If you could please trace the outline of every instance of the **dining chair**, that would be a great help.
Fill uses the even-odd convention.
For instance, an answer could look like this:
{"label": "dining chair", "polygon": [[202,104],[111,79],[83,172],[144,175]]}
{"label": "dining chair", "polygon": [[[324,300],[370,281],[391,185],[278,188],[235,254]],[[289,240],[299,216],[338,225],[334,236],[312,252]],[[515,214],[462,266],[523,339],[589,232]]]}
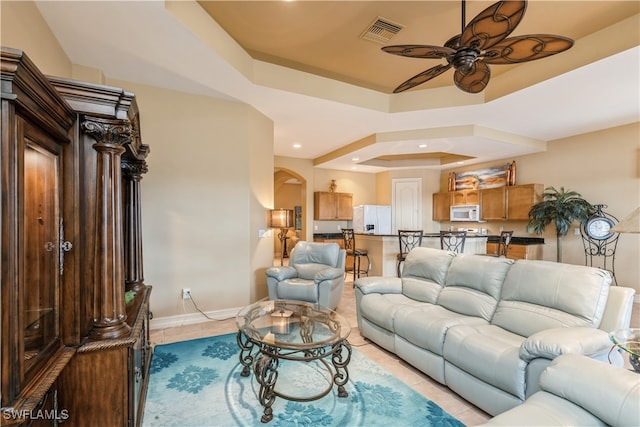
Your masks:
{"label": "dining chair", "polygon": [[423,234],[423,230],[398,230],[399,245],[400,251],[397,255],[397,277],[401,277],[401,265],[405,260],[407,255],[413,248],[421,246]]}
{"label": "dining chair", "polygon": [[441,249],[459,253],[463,253],[467,232],[466,230],[462,231],[440,231],[440,237]]}
{"label": "dining chair", "polygon": [[[344,245],[347,257],[351,256],[353,260],[352,269],[354,283],[356,278],[360,278],[362,274],[368,276],[370,262],[367,250],[356,248],[355,236],[354,229],[348,228],[343,228],[342,230]],[[361,259],[366,257],[366,269],[362,269],[361,264]],[[349,268],[345,267],[345,276],[347,273]]]}

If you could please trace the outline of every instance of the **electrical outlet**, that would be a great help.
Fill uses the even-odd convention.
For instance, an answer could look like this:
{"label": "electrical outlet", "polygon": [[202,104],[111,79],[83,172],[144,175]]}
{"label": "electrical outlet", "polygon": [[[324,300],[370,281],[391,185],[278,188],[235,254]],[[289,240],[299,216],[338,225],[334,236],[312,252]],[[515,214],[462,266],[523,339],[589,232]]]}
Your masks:
{"label": "electrical outlet", "polygon": [[182,298],[185,299],[189,299],[190,297],[190,288],[183,288],[182,291]]}

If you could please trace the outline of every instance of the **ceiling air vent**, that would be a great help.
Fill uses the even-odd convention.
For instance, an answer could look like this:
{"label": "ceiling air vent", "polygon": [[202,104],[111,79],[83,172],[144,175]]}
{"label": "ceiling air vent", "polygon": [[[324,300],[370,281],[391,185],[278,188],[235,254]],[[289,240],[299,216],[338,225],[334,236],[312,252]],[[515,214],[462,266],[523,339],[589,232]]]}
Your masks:
{"label": "ceiling air vent", "polygon": [[373,21],[367,29],[362,33],[361,38],[381,44],[385,44],[401,30],[404,28],[404,25],[399,24],[385,18],[379,17]]}

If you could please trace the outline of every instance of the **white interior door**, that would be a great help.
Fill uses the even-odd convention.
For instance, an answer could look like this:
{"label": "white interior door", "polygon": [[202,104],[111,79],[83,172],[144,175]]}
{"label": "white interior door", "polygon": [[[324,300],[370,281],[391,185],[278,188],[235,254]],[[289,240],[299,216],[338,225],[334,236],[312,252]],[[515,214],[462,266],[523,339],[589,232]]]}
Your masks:
{"label": "white interior door", "polygon": [[401,179],[392,179],[392,210],[393,234],[397,233],[397,230],[417,230],[422,229],[422,182],[421,178],[405,178]]}

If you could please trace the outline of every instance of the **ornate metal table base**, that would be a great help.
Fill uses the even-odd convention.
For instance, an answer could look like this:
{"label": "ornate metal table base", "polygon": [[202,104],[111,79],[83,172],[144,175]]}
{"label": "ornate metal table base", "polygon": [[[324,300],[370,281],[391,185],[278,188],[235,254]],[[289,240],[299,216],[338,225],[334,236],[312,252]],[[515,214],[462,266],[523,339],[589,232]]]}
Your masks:
{"label": "ornate metal table base", "polygon": [[[305,402],[320,399],[329,393],[335,383],[338,390],[338,398],[349,397],[344,385],[348,382],[349,376],[347,367],[350,361],[352,352],[350,344],[346,339],[339,341],[332,346],[313,348],[302,350],[289,350],[263,343],[257,344],[247,338],[243,331],[238,331],[237,342],[241,350],[239,358],[243,368],[240,376],[249,377],[252,365],[256,379],[260,385],[258,398],[260,403],[264,408],[264,412],[260,422],[266,423],[272,420],[273,416],[272,406],[277,396],[291,401]],[[277,391],[275,387],[277,382],[280,360],[287,360],[308,362],[317,360],[324,364],[331,378],[328,388],[315,395],[307,397],[296,397]],[[331,355],[331,365],[326,359]]]}

